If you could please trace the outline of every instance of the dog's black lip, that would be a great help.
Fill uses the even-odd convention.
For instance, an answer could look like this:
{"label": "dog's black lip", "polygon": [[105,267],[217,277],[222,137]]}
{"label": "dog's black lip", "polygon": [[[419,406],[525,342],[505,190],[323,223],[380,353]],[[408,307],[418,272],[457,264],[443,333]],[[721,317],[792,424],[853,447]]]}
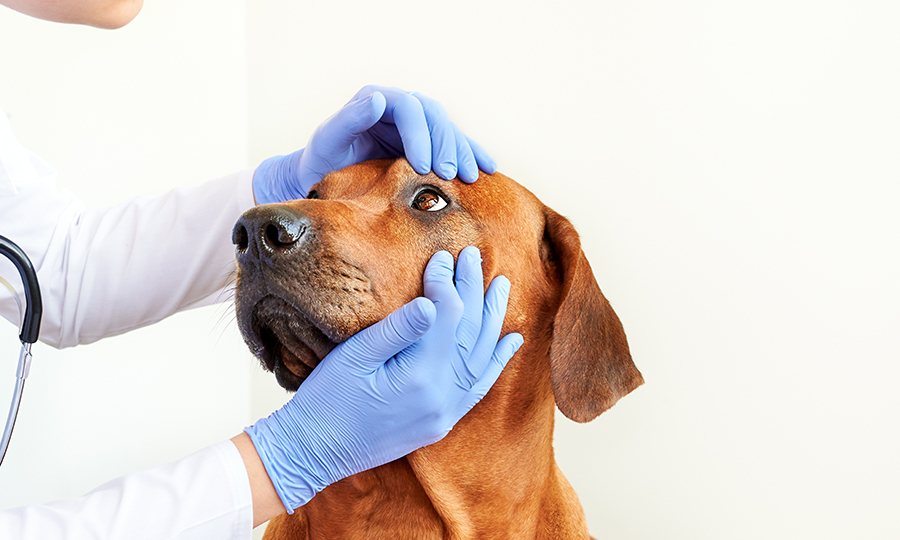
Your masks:
{"label": "dog's black lip", "polygon": [[267,370],[271,372],[275,370],[276,364],[279,360],[276,356],[276,352],[280,344],[276,334],[268,326],[262,325],[254,312],[251,324],[253,334],[260,346],[256,355],[264,365]]}
{"label": "dog's black lip", "polygon": [[267,370],[274,373],[280,385],[289,390],[296,390],[307,375],[299,375],[288,369],[284,357],[285,353],[291,355],[297,362],[293,364],[294,369],[305,369],[311,372],[337,344],[333,339],[327,336],[310,316],[290,302],[279,296],[269,294],[262,297],[253,304],[244,326],[245,339],[253,352]]}
{"label": "dog's black lip", "polygon": [[[272,372],[279,355],[279,347],[286,346],[274,328],[262,321],[264,316],[285,316],[296,317],[308,321],[308,317],[289,302],[281,298],[268,295],[259,300],[253,308],[251,318],[251,327],[257,339],[263,348],[263,354],[261,359],[265,362],[267,368]],[[304,343],[309,348],[314,351],[310,344]],[[317,359],[321,362],[322,358],[316,354]],[[302,336],[296,336],[302,342]],[[288,313],[282,312],[289,309]]]}

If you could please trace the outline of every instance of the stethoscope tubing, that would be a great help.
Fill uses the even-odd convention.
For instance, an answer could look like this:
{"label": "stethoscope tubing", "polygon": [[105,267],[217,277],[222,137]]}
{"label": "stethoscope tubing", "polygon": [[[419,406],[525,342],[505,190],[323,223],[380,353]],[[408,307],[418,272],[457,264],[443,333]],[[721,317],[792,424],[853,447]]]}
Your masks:
{"label": "stethoscope tubing", "polygon": [[1,466],[6,454],[15,424],[24,388],[24,384],[30,370],[31,358],[31,343],[23,343],[18,362],[16,381],[14,390],[2,437],[0,437],[0,464]]}
{"label": "stethoscope tubing", "polygon": [[20,275],[23,284],[26,302],[25,314],[20,334],[20,340],[24,343],[34,344],[38,338],[42,313],[42,301],[36,272],[30,260],[21,248],[5,237],[0,236],[0,253],[8,258],[16,267]]}
{"label": "stethoscope tubing", "polygon": [[23,284],[26,301],[25,313],[22,327],[19,335],[22,345],[17,366],[16,381],[11,404],[2,436],[0,440],[0,465],[2,465],[11,438],[23,392],[25,380],[29,374],[31,362],[31,346],[38,338],[42,313],[42,302],[36,272],[31,262],[27,256],[15,243],[0,235],[0,253],[12,261],[18,270]]}

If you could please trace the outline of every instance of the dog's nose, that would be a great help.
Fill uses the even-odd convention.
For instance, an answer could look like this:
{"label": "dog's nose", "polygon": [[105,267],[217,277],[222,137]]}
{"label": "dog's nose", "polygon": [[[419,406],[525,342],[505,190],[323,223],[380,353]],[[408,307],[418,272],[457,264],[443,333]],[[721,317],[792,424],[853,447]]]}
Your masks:
{"label": "dog's nose", "polygon": [[252,259],[262,260],[267,259],[271,260],[289,251],[301,243],[309,227],[309,220],[304,216],[300,215],[285,207],[267,205],[254,208],[244,213],[235,224],[232,234],[232,240],[236,247],[236,251],[239,262],[248,262]]}

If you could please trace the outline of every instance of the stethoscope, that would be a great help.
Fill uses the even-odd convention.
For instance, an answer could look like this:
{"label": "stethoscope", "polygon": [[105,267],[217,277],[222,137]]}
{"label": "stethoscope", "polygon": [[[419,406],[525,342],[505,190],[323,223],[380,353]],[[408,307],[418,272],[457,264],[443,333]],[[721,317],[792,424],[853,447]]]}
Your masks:
{"label": "stethoscope", "polygon": [[26,303],[23,323],[19,336],[22,346],[18,362],[15,388],[9,412],[0,442],[0,465],[6,453],[15,423],[20,403],[25,381],[29,373],[32,358],[30,346],[38,340],[42,310],[41,296],[36,273],[32,264],[26,255],[16,244],[0,235],[0,253],[12,261],[19,271],[24,288]]}

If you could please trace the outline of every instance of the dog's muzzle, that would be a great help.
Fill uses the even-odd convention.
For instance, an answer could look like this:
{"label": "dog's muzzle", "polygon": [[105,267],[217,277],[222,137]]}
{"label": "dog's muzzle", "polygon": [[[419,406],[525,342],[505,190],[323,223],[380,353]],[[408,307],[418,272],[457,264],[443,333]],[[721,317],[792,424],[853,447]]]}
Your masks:
{"label": "dog's muzzle", "polygon": [[272,371],[280,385],[290,390],[296,390],[305,378],[336,344],[325,336],[296,304],[292,292],[279,282],[281,274],[291,268],[298,257],[308,256],[304,251],[305,245],[311,235],[309,219],[283,206],[261,206],[250,210],[241,216],[234,227],[232,237],[240,270],[239,288],[236,292],[237,323],[246,343],[267,370]]}

